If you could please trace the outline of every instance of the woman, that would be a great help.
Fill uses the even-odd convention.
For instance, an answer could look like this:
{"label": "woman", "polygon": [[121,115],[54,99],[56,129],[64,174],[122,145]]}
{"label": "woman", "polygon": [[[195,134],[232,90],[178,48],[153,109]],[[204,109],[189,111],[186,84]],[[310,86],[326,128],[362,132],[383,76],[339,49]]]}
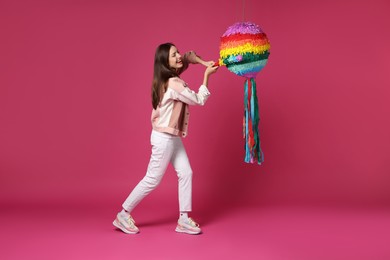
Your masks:
{"label": "woman", "polygon": [[[176,229],[177,232],[192,234],[197,234],[201,233],[201,229],[195,221],[188,217],[188,213],[192,211],[192,170],[184,147],[181,138],[187,135],[189,116],[189,105],[204,105],[210,94],[208,87],[209,76],[217,71],[218,67],[214,65],[213,61],[204,61],[192,51],[181,56],[175,45],[171,43],[166,43],[158,46],[156,50],[154,62],[154,76],[152,86],[152,103],[153,109],[151,118],[153,130],[151,136],[152,152],[146,175],[133,190],[123,204],[123,210],[118,213],[116,218],[113,222],[114,226],[129,234],[135,234],[139,232],[134,220],[130,214],[142,199],[158,186],[164,174],[169,163],[172,163],[178,176],[179,202],[180,213]],[[201,64],[206,66],[202,84],[197,93],[188,88],[187,84],[180,78],[180,74],[186,70],[190,63],[195,64]]]}

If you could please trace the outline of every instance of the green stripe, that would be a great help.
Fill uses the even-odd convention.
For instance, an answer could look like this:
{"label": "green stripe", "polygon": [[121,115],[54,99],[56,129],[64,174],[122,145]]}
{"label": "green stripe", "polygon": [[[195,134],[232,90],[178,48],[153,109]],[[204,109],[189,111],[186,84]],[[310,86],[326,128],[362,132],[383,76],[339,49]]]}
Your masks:
{"label": "green stripe", "polygon": [[223,58],[223,63],[227,65],[231,64],[240,63],[246,63],[261,60],[268,59],[269,53],[270,55],[269,51],[267,51],[262,54],[244,53],[246,54],[240,55],[242,56],[242,60],[238,62],[236,61],[235,60],[236,55],[230,55],[224,59]]}

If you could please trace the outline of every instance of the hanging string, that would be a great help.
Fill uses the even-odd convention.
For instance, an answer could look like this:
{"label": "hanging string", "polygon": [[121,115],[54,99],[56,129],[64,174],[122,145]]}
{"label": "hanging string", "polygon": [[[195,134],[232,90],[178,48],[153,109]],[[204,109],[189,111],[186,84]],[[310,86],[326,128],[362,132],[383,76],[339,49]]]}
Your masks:
{"label": "hanging string", "polygon": [[245,19],[245,0],[243,0],[242,3],[242,20],[244,23]]}
{"label": "hanging string", "polygon": [[256,82],[254,78],[251,78],[253,97],[252,95],[253,101],[253,105],[252,109],[253,113],[253,120],[254,138],[255,142],[254,149],[254,155],[255,161],[257,161],[259,165],[260,164],[264,161],[264,156],[261,148],[260,135],[259,129],[260,117],[258,101],[257,94],[256,86]]}
{"label": "hanging string", "polygon": [[243,129],[243,136],[245,140],[245,157],[244,161],[248,163],[252,163],[256,162],[260,165],[264,160],[263,153],[261,149],[259,128],[259,111],[257,95],[256,86],[256,82],[254,78],[250,78],[245,80],[244,87],[244,106]]}

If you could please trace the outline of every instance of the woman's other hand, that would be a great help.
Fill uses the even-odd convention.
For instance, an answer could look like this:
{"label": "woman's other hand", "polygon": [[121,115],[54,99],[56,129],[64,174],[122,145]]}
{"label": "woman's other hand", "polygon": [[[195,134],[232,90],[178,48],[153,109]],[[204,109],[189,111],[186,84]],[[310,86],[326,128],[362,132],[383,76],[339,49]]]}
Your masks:
{"label": "woman's other hand", "polygon": [[214,62],[212,62],[212,64],[206,68],[205,73],[205,74],[210,75],[214,73],[218,70],[219,67],[218,66],[214,66]]}

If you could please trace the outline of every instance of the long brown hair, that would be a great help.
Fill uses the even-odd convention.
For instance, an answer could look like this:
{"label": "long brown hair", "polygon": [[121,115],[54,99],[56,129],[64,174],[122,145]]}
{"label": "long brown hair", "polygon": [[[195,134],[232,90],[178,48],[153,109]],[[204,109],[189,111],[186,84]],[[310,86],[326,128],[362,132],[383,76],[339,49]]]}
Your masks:
{"label": "long brown hair", "polygon": [[155,110],[161,101],[162,97],[166,90],[167,86],[167,82],[169,78],[178,76],[178,73],[174,69],[170,68],[169,63],[169,54],[170,48],[175,45],[171,43],[165,43],[158,46],[155,53],[154,66],[154,70],[152,86],[152,105]]}

